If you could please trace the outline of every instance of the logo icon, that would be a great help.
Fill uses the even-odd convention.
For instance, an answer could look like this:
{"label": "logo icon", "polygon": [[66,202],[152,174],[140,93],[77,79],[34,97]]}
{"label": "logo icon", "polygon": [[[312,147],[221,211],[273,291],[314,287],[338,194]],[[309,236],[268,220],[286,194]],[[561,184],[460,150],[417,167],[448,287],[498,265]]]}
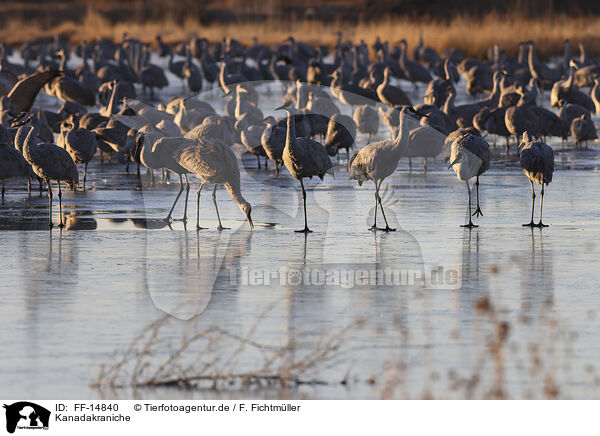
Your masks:
{"label": "logo icon", "polygon": [[50,411],[43,407],[31,402],[22,401],[7,405],[2,406],[6,409],[6,428],[9,433],[14,433],[16,429],[48,429],[50,415]]}

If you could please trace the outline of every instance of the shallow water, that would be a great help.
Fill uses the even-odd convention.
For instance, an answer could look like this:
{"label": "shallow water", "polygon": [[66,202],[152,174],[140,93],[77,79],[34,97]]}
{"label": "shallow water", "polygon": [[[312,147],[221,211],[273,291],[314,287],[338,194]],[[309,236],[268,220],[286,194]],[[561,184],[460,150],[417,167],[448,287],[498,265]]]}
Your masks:
{"label": "shallow water", "polygon": [[[242,193],[253,206],[254,231],[250,232],[240,211],[222,188],[217,191],[220,213],[228,230],[219,232],[209,189],[201,196],[201,224],[208,229],[195,232],[195,179],[190,197],[188,228],[176,220],[170,228],[163,221],[178,190],[176,180],[150,188],[147,177],[125,172],[124,165],[91,163],[86,192],[63,192],[66,229],[47,231],[47,197],[28,193],[22,181],[10,181],[0,209],[0,231],[3,301],[0,311],[4,352],[0,357],[2,396],[14,398],[233,398],[251,396],[270,398],[367,398],[396,397],[475,398],[500,395],[511,398],[550,397],[555,385],[559,396],[567,398],[598,398],[598,381],[594,365],[600,356],[598,305],[600,207],[595,200],[600,191],[600,154],[594,149],[578,151],[555,143],[556,171],[545,196],[544,221],[551,226],[542,230],[521,227],[530,218],[530,187],[514,156],[506,160],[501,147],[495,151],[491,169],[480,180],[481,205],[484,215],[472,231],[459,227],[466,219],[466,189],[442,160],[430,161],[426,176],[421,170],[422,159],[415,159],[412,173],[404,159],[385,183],[383,202],[394,233],[368,231],[373,217],[373,184],[360,187],[348,180],[344,156],[333,177],[307,182],[309,226],[315,231],[306,237],[292,231],[302,227],[302,203],[298,185],[284,169],[277,177],[273,171],[257,170],[254,156],[242,156]],[[145,327],[167,313],[173,315],[160,336],[177,341],[189,327],[200,331],[217,325],[231,336],[220,345],[191,347],[205,359],[218,358],[217,370],[241,373],[263,367],[261,353],[249,346],[237,355],[234,337],[248,338],[266,347],[282,347],[288,350],[278,365],[297,363],[350,324],[361,321],[342,337],[330,360],[324,359],[299,377],[324,384],[311,385],[187,390],[173,388],[108,390],[90,388],[102,364],[113,361]],[[397,271],[403,282],[357,283],[359,271]],[[508,325],[507,341],[500,347],[493,347],[500,326]],[[272,95],[260,101],[266,111],[278,104],[277,84]],[[178,80],[160,96],[164,100],[180,91]],[[175,348],[160,345],[154,358],[158,361]],[[206,98],[219,109],[218,91]],[[54,100],[42,95],[37,103],[56,105]],[[181,200],[173,216],[181,218],[184,204]],[[381,124],[378,137],[388,137],[387,128]],[[340,281],[321,283],[327,273]],[[362,146],[368,139],[360,134],[357,143]],[[54,205],[54,222],[58,222],[58,204]],[[488,297],[493,310],[481,302]]]}

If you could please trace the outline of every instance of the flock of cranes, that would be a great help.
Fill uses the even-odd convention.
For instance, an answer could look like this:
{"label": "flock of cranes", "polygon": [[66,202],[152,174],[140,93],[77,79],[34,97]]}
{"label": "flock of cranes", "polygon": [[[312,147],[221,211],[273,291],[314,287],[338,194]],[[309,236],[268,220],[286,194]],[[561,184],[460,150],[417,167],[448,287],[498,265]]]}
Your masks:
{"label": "flock of cranes", "polygon": [[[146,166],[154,181],[154,170],[178,175],[180,188],[166,218],[170,223],[176,205],[185,190],[185,210],[182,220],[186,223],[190,183],[188,175],[198,177],[196,228],[200,229],[200,194],[205,184],[214,184],[212,196],[220,230],[224,229],[216,200],[217,186],[222,184],[252,227],[251,204],[243,198],[238,159],[230,147],[237,142],[256,157],[258,168],[272,160],[277,175],[283,165],[300,184],[303,197],[304,227],[300,232],[309,232],[304,179],[334,173],[333,157],[346,150],[349,176],[360,184],[369,180],[375,184],[375,214],[372,230],[391,231],[379,193],[384,180],[396,171],[401,158],[423,158],[426,172],[427,159],[442,155],[468,190],[469,227],[476,227],[471,218],[483,215],[479,201],[479,177],[490,168],[492,153],[487,139],[505,136],[507,156],[514,137],[522,169],[531,182],[532,196],[531,225],[542,227],[543,188],[552,181],[555,155],[544,139],[553,136],[565,140],[572,135],[578,147],[597,138],[591,115],[600,109],[600,66],[588,57],[582,45],[580,59],[572,56],[570,42],[566,40],[564,57],[552,67],[537,58],[533,41],[520,43],[518,58],[512,59],[496,45],[489,50],[488,60],[464,59],[457,49],[440,54],[420,41],[410,60],[406,40],[396,46],[377,40],[370,49],[365,42],[344,41],[340,33],[334,52],[290,38],[272,48],[255,42],[249,48],[230,38],[214,43],[196,37],[178,47],[170,47],[157,37],[157,55],[169,59],[166,70],[152,62],[150,46],[125,35],[120,43],[104,40],[72,46],[57,38],[53,41],[32,41],[21,48],[22,63],[11,61],[13,49],[4,43],[0,50],[0,179],[5,197],[4,180],[19,177],[31,181],[45,182],[49,199],[49,224],[52,228],[52,181],[58,184],[59,226],[63,226],[61,183],[73,189],[79,185],[78,164],[83,166],[82,187],[85,191],[88,165],[96,156],[128,165]],[[224,115],[196,94],[152,106],[157,91],[168,85],[167,69],[193,94],[207,87],[220,87],[224,95]],[[283,117],[265,116],[259,102],[263,82],[281,81]],[[424,102],[417,105],[399,85],[398,78],[426,88]],[[64,102],[58,111],[33,107],[38,93],[44,92]],[[457,86],[462,75],[473,101],[457,105]],[[534,182],[541,185],[540,220],[534,224],[535,197]],[[378,134],[380,122],[389,127],[392,139],[372,142],[371,137]],[[472,214],[470,180],[475,179],[477,206]],[[551,105],[559,109],[558,113],[539,105],[549,90]],[[74,53],[82,59],[78,68],[70,69],[67,62]],[[368,135],[367,145],[359,148],[356,132]],[[378,208],[386,226],[377,227]],[[349,106],[352,116],[341,114],[343,106]]]}

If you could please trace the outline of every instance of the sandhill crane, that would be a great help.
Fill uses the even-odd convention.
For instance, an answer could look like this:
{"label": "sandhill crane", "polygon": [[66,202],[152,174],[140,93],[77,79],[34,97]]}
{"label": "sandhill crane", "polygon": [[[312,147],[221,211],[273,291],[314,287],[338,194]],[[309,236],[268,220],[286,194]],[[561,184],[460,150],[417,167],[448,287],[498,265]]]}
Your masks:
{"label": "sandhill crane", "polygon": [[527,44],[529,45],[528,62],[532,78],[539,79],[544,89],[550,89],[556,81],[560,80],[561,74],[559,70],[552,69],[544,64],[543,62],[539,61],[535,54],[535,43],[530,40]]}
{"label": "sandhill crane", "polygon": [[377,103],[378,99],[376,92],[353,84],[342,84],[342,73],[336,69],[332,75],[333,79],[331,82],[330,87],[332,95],[343,103],[353,107],[360,105],[374,105]]}
{"label": "sandhill crane", "polygon": [[399,124],[399,116],[402,106],[397,106],[386,109],[382,106],[378,107],[378,111],[381,117],[381,122],[389,128],[392,140],[394,138]]}
{"label": "sandhill crane", "polygon": [[402,48],[399,61],[400,62],[400,66],[403,71],[405,76],[409,81],[413,82],[416,90],[417,87],[417,83],[421,83],[428,84],[432,79],[431,75],[427,69],[417,62],[409,60],[407,56],[407,44],[406,40],[402,40],[400,44]]}
{"label": "sandhill crane", "polygon": [[412,105],[410,100],[401,88],[391,85],[390,84],[390,68],[386,67],[384,70],[384,74],[383,81],[377,88],[377,94],[382,103],[392,107],[399,105]]}
{"label": "sandhill crane", "polygon": [[5,194],[5,180],[8,179],[21,177],[29,180],[34,175],[31,167],[20,152],[9,144],[10,139],[5,129],[0,126],[0,180],[2,184],[1,194],[3,199]]}
{"label": "sandhill crane", "polygon": [[285,147],[286,139],[286,127],[276,123],[274,117],[265,118],[266,127],[261,136],[261,144],[268,158],[272,160],[275,164],[276,170],[276,174],[279,174],[279,167],[283,161],[283,151]]}
{"label": "sandhill crane", "polygon": [[591,97],[594,103],[596,110],[597,113],[600,113],[600,81],[597,77],[594,80],[594,85],[591,91]]}
{"label": "sandhill crane", "polygon": [[551,103],[553,107],[559,107],[562,101],[578,104],[593,112],[595,111],[595,105],[591,98],[577,89],[574,85],[573,80],[574,68],[572,67],[568,70],[568,74],[566,79],[558,81],[552,86],[551,97]]}
{"label": "sandhill crane", "polygon": [[172,52],[171,47],[167,44],[163,42],[162,37],[161,35],[157,35],[156,37],[158,52],[159,57],[163,57],[167,56]]}
{"label": "sandhill crane", "polygon": [[62,75],[54,79],[46,85],[46,90],[49,95],[52,95],[63,101],[75,102],[85,106],[94,106],[96,102],[95,94],[93,90],[77,80],[67,75]]}
{"label": "sandhill crane", "polygon": [[424,157],[423,170],[425,174],[427,170],[427,158],[434,158],[439,155],[442,150],[446,135],[431,127],[427,126],[420,126],[411,130],[408,145],[405,156],[410,157]]}
{"label": "sandhill crane", "polygon": [[593,140],[598,138],[594,124],[590,117],[590,115],[586,113],[577,118],[573,119],[570,128],[572,134],[576,140],[576,145],[580,145],[584,141],[587,149],[587,140]]}
{"label": "sandhill crane", "polygon": [[[484,107],[474,118],[474,124],[477,129],[482,132],[487,132],[487,133],[505,137],[506,141],[506,154],[509,150],[509,139],[511,132],[507,129],[505,121],[506,112],[507,108],[501,107],[491,109],[488,107]],[[494,141],[494,147],[495,145],[495,139]]]}
{"label": "sandhill crane", "polygon": [[340,110],[330,97],[317,95],[313,92],[311,90],[308,94],[308,100],[306,106],[306,108],[309,112],[325,116],[325,117],[330,118],[337,114],[340,114]]}
{"label": "sandhill crane", "polygon": [[329,155],[332,156],[338,154],[340,149],[345,149],[348,160],[349,158],[349,151],[352,147],[355,141],[357,130],[356,124],[352,118],[346,115],[336,114],[331,117],[328,124],[325,146]]}
{"label": "sandhill crane", "polygon": [[[71,156],[75,164],[84,164],[83,189],[85,191],[88,164],[92,160],[96,153],[97,147],[96,134],[89,130],[79,127],[79,117],[72,115],[66,119],[61,128],[64,139],[64,147]],[[70,128],[66,126],[70,124]]]}
{"label": "sandhill crane", "polygon": [[570,126],[573,120],[585,114],[590,115],[590,112],[585,108],[577,104],[562,102],[562,104],[559,111],[558,116]]}
{"label": "sandhill crane", "polygon": [[[552,180],[554,168],[554,154],[552,148],[548,145],[542,142],[535,142],[529,134],[525,132],[522,137],[522,141],[519,145],[520,163],[522,169],[529,179],[531,184],[532,196],[532,202],[531,219],[529,223],[522,225],[532,227],[547,227],[542,221],[544,189],[544,185],[548,185]],[[534,216],[535,195],[534,182],[541,185],[540,214],[540,219],[536,225],[533,220]]]}
{"label": "sandhill crane", "polygon": [[186,60],[182,60],[175,62],[174,61],[174,54],[172,51],[169,55],[169,59],[168,66],[169,71],[181,79],[183,79],[184,78],[183,73],[183,68],[185,64]]}
{"label": "sandhill crane", "polygon": [[239,168],[236,156],[230,148],[222,141],[213,137],[202,137],[191,144],[180,147],[174,152],[173,157],[178,164],[202,180],[197,192],[197,230],[201,229],[199,220],[200,200],[200,194],[203,187],[206,183],[214,183],[213,201],[219,223],[218,230],[225,229],[221,222],[216,199],[216,192],[218,184],[223,184],[230,195],[245,215],[251,228],[253,228],[253,223],[251,217],[251,204],[245,200],[241,193]]}
{"label": "sandhill crane", "polygon": [[304,220],[305,224],[304,229],[296,231],[306,233],[311,232],[307,224],[306,199],[306,194],[302,178],[318,176],[322,181],[326,173],[333,174],[333,165],[323,145],[311,139],[302,137],[297,138],[295,131],[295,123],[294,110],[289,102],[275,109],[278,110],[285,110],[287,113],[287,119],[286,142],[282,157],[284,164],[292,176],[294,178],[300,182],[303,197],[304,211]]}
{"label": "sandhill crane", "polygon": [[143,144],[142,153],[146,161],[151,160],[154,168],[163,168],[178,175],[180,183],[178,193],[168,214],[164,221],[171,222],[172,213],[184,189],[183,184],[184,178],[186,185],[186,194],[184,210],[184,214],[182,220],[184,224],[187,223],[187,208],[190,185],[187,175],[189,171],[181,165],[174,157],[178,150],[184,147],[196,145],[196,141],[192,139],[188,139],[181,137],[170,137],[168,138],[162,137],[152,143],[152,138],[147,145],[142,143],[145,139],[145,135],[137,139]]}
{"label": "sandhill crane", "polygon": [[[263,156],[267,156],[265,150],[262,145],[261,141],[262,135],[266,127],[264,124],[247,125],[238,128],[242,145],[244,145],[248,152],[255,155],[257,159],[257,166],[259,170],[261,168],[260,157]],[[265,159],[265,170],[267,168],[267,157]],[[239,121],[235,124],[238,126]]]}
{"label": "sandhill crane", "polygon": [[423,126],[428,126],[433,128],[445,135],[452,131],[456,130],[457,126],[447,114],[435,106],[424,104],[414,106],[415,110],[428,116],[421,117],[420,124]]}
{"label": "sandhill crane", "polygon": [[[468,133],[457,138],[452,144],[449,168],[453,168],[459,180],[466,182],[468,197],[469,223],[462,226],[470,228],[477,227],[472,221],[472,216],[477,215],[483,215],[480,208],[478,191],[479,183],[479,176],[489,169],[490,165],[490,153],[489,146],[485,140],[479,136]],[[473,215],[471,212],[471,190],[468,182],[473,177],[477,178],[476,182],[477,190],[477,207]]]}
{"label": "sandhill crane", "polygon": [[186,83],[191,92],[196,93],[200,92],[202,90],[203,82],[203,77],[201,72],[199,68],[192,62],[190,51],[188,49],[186,62],[184,65],[182,71],[183,76]]}
{"label": "sandhill crane", "polygon": [[168,86],[168,80],[163,70],[158,66],[154,64],[149,63],[140,68],[139,75],[139,81],[142,85],[143,91],[146,92],[146,89],[150,88],[150,99],[155,97],[154,91],[155,87],[161,89]]}
{"label": "sandhill crane", "polygon": [[379,125],[379,117],[377,111],[369,106],[365,104],[356,108],[353,114],[353,118],[356,124],[358,131],[362,133],[368,134],[370,140],[373,134],[377,133]]}
{"label": "sandhill crane", "polygon": [[33,125],[29,127],[29,131],[23,146],[23,156],[31,166],[36,175],[45,181],[48,189],[49,203],[49,227],[52,228],[52,197],[51,180],[57,181],[59,191],[58,195],[59,199],[60,228],[64,227],[62,209],[62,194],[60,182],[64,182],[73,189],[78,182],[78,174],[77,167],[68,152],[54,144],[36,141],[39,130],[40,122],[37,117],[29,116],[19,123],[25,124],[32,122]]}
{"label": "sandhill crane", "polygon": [[8,98],[8,107],[5,107],[8,111],[16,115],[22,112],[28,112],[31,108],[38,93],[46,84],[62,74],[60,71],[52,70],[47,71],[37,72],[29,75],[18,81],[11,89],[7,96]]}
{"label": "sandhill crane", "polygon": [[357,180],[360,187],[364,181],[370,180],[374,182],[375,186],[375,212],[374,221],[371,230],[378,230],[376,221],[377,217],[377,206],[381,207],[382,214],[386,225],[383,231],[394,231],[395,229],[390,228],[383,208],[379,194],[379,190],[384,179],[390,175],[396,170],[399,160],[407,151],[411,127],[412,128],[418,127],[418,121],[407,115],[407,112],[415,113],[412,107],[406,106],[401,111],[399,117],[400,122],[398,132],[394,139],[375,142],[368,144],[350,159],[349,164],[349,174],[350,178]]}
{"label": "sandhill crane", "polygon": [[[518,139],[526,131],[533,135],[539,134],[540,129],[536,118],[533,113],[534,106],[529,105],[523,95],[517,105],[506,109],[505,116],[505,124],[508,131]],[[509,150],[507,146],[507,155]]]}

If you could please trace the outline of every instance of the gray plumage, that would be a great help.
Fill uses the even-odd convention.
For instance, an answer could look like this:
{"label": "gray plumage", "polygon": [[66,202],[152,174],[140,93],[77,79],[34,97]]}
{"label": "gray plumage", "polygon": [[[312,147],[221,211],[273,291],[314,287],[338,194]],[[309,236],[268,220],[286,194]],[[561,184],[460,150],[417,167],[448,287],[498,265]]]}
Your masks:
{"label": "gray plumage", "polygon": [[285,110],[288,115],[287,119],[286,142],[282,157],[283,162],[293,178],[299,181],[302,189],[304,204],[304,208],[305,226],[302,232],[310,232],[307,224],[306,205],[306,194],[303,183],[303,178],[311,178],[317,175],[322,181],[326,173],[333,173],[332,169],[333,165],[323,145],[311,139],[303,137],[296,137],[295,128],[295,119],[293,111],[289,103],[279,108]]}
{"label": "gray plumage", "polygon": [[85,106],[95,106],[95,96],[94,91],[75,79],[68,76],[60,76],[49,82],[46,88],[47,92],[63,101],[75,102]]}
{"label": "gray plumage", "polygon": [[578,145],[584,142],[597,139],[597,133],[593,122],[589,114],[584,114],[579,117],[574,119],[573,118],[570,128],[572,134],[576,140],[576,144]]}
{"label": "gray plumage", "polygon": [[432,79],[431,75],[427,69],[423,66],[417,62],[409,60],[407,56],[407,42],[404,40],[401,41],[402,50],[400,56],[400,66],[404,74],[407,79],[415,84],[420,83],[428,84]]}
{"label": "gray plumage", "polygon": [[9,137],[0,139],[0,180],[2,183],[1,194],[3,199],[5,192],[4,180],[12,178],[30,178],[35,176],[30,165],[19,151],[13,147],[8,142]]}
{"label": "gray plumage", "polygon": [[29,75],[17,82],[12,88],[8,94],[10,105],[10,110],[14,113],[28,112],[31,108],[36,97],[42,87],[54,79],[62,74],[60,71],[50,70],[51,71],[37,72]]}
{"label": "gray plumage", "polygon": [[282,126],[276,123],[271,116],[267,121],[267,126],[261,136],[261,144],[268,158],[275,162],[277,175],[279,172],[279,167],[283,162],[283,151],[285,147],[287,127]]}
{"label": "gray plumage", "polygon": [[381,102],[391,107],[399,105],[412,105],[411,101],[401,88],[394,86],[390,84],[390,68],[386,67],[384,70],[384,76],[383,81],[377,88],[377,94]]}
{"label": "gray plumage", "polygon": [[49,227],[52,227],[52,192],[50,183],[53,180],[57,182],[59,190],[59,204],[60,222],[59,226],[63,227],[61,182],[66,182],[73,190],[78,181],[78,172],[76,166],[68,152],[54,144],[43,142],[37,142],[37,137],[39,129],[39,119],[30,116],[23,122],[29,122],[33,120],[33,126],[30,126],[27,137],[23,145],[23,156],[31,166],[36,175],[45,181],[48,187],[49,203]]}
{"label": "gray plumage", "polygon": [[254,226],[251,219],[251,204],[244,199],[241,193],[239,165],[234,153],[225,143],[215,138],[204,137],[193,141],[194,142],[179,148],[175,151],[173,157],[182,167],[196,175],[202,182],[198,190],[197,199],[197,228],[200,229],[199,222],[199,212],[200,192],[205,183],[214,183],[213,199],[219,223],[219,230],[223,229],[218,210],[216,199],[216,189],[218,184],[223,184],[232,198],[238,205],[248,220],[250,227]]}
{"label": "gray plumage", "polygon": [[[552,148],[548,145],[542,142],[534,142],[531,136],[526,132],[522,136],[522,141],[519,146],[520,160],[520,164],[523,171],[530,181],[532,193],[531,221],[523,226],[538,227],[547,227],[542,222],[544,186],[549,184],[552,180],[554,168],[554,154]],[[534,182],[542,186],[541,192],[540,209],[540,221],[535,225],[533,221],[534,215],[535,197]]]}
{"label": "gray plumage", "polygon": [[377,133],[379,125],[379,119],[377,111],[368,105],[363,105],[356,108],[353,114],[353,118],[356,124],[357,128],[359,132],[367,134],[371,137],[372,135]]}
{"label": "gray plumage", "polygon": [[[355,141],[357,130],[356,124],[352,118],[346,115],[336,114],[329,120],[326,137],[326,141],[324,145],[329,155],[332,156],[336,155],[340,149],[345,149],[349,158],[349,152]],[[399,111],[395,118],[398,118]]]}
{"label": "gray plumage", "polygon": [[96,154],[97,148],[96,133],[79,126],[79,120],[77,116],[71,115],[63,124],[64,128],[61,134],[64,138],[64,147],[71,156],[73,160],[76,164],[84,164],[83,190],[85,188],[87,173],[87,168],[89,163]]}
{"label": "gray plumage", "polygon": [[[451,146],[450,160],[451,162],[450,166],[454,169],[458,179],[465,182],[467,187],[468,197],[469,223],[463,227],[478,227],[472,223],[472,215],[483,215],[479,203],[479,196],[478,192],[479,184],[479,177],[490,168],[491,156],[488,143],[482,137],[467,133],[454,140]],[[471,190],[468,182],[472,177],[476,177],[477,205],[475,212],[471,214]]]}
{"label": "gray plumage", "polygon": [[558,116],[570,126],[574,119],[586,114],[590,115],[589,111],[585,108],[577,104],[568,103],[562,105],[559,111]]}
{"label": "gray plumage", "polygon": [[410,130],[419,126],[417,119],[405,114],[409,110],[414,113],[411,107],[406,106],[400,111],[398,132],[395,138],[389,140],[379,141],[368,144],[350,159],[349,164],[349,177],[357,181],[359,185],[366,181],[370,180],[374,182],[375,186],[375,209],[374,222],[370,230],[377,230],[377,207],[381,207],[382,212],[386,225],[384,231],[392,231],[395,229],[390,228],[383,208],[379,194],[380,187],[384,179],[394,173],[402,156],[406,154],[410,138]]}

